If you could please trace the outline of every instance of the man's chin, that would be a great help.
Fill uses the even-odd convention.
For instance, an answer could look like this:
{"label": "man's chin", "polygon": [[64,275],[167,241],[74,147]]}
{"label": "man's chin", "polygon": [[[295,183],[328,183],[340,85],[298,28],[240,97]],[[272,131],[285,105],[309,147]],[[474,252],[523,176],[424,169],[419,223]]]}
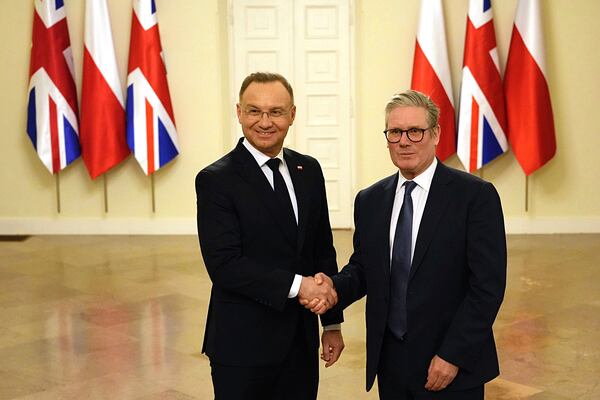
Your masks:
{"label": "man's chin", "polygon": [[408,171],[413,170],[416,166],[414,162],[412,160],[408,159],[400,159],[395,163],[398,168],[402,170],[406,170]]}

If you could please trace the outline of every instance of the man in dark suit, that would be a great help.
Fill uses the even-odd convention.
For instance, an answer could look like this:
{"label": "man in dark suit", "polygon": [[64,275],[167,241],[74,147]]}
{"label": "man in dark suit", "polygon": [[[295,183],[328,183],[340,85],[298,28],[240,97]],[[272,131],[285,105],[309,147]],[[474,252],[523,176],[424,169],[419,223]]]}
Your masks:
{"label": "man in dark suit", "polygon": [[435,151],[440,135],[437,106],[425,95],[411,90],[392,97],[386,107],[386,137],[391,158],[399,172],[376,183],[358,194],[355,203],[354,251],[349,262],[333,280],[339,296],[338,307],[343,308],[366,295],[367,347],[367,391],[371,388],[377,374],[380,399],[453,399],[460,400],[483,399],[484,383],[499,375],[499,370],[492,326],[503,298],[506,278],[506,246],[503,216],[499,197],[493,185],[476,177],[445,166],[436,160]]}
{"label": "man in dark suit", "polygon": [[[204,262],[213,283],[202,350],[209,356],[216,399],[316,399],[318,383],[318,318],[299,304],[299,299],[316,299],[324,310],[337,303],[337,295],[331,286],[316,284],[312,276],[319,272],[329,275],[337,273],[336,255],[333,245],[322,170],[314,158],[283,148],[283,142],[295,116],[292,87],[282,75],[268,73],[253,73],[245,79],[240,90],[237,114],[244,135],[233,151],[204,169],[196,176],[198,234]],[[322,340],[324,351],[321,357],[330,365],[336,361],[344,346],[339,325],[343,319],[341,311],[321,316],[324,329]]]}

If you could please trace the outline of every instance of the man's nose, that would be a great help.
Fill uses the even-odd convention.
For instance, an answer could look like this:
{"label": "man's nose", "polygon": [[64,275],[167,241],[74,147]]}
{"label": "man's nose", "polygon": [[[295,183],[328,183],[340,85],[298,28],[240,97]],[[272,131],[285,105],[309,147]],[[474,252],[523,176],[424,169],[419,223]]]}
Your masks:
{"label": "man's nose", "polygon": [[399,143],[400,146],[405,147],[411,144],[412,143],[408,137],[408,132],[404,132],[401,136]]}
{"label": "man's nose", "polygon": [[267,127],[272,125],[272,122],[268,112],[262,112],[261,115],[259,122],[259,125],[262,127]]}

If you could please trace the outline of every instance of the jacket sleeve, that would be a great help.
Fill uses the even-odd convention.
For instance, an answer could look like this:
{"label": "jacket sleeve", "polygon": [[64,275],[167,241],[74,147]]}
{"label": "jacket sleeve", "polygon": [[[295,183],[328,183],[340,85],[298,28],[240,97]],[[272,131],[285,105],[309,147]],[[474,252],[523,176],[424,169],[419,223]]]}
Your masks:
{"label": "jacket sleeve", "polygon": [[361,225],[360,221],[361,213],[361,192],[356,196],[354,210],[355,231],[353,237],[353,253],[350,258],[349,262],[337,275],[333,277],[334,284],[338,293],[338,305],[334,308],[344,309],[353,303],[366,295],[367,286],[363,260],[361,249]]}
{"label": "jacket sleeve", "polygon": [[[318,208],[320,212],[316,218],[318,218],[315,245],[315,256],[314,273],[322,272],[331,277],[337,274],[338,270],[336,256],[336,252],[333,243],[332,231],[329,218],[329,212],[326,194],[324,177],[320,166],[315,159],[318,183],[319,198],[320,203]],[[331,310],[320,316],[321,324],[325,326],[333,324],[338,324],[343,322],[343,314],[341,310]]]}
{"label": "jacket sleeve", "polygon": [[295,274],[282,269],[270,268],[243,255],[242,247],[240,222],[231,195],[225,190],[222,181],[216,173],[205,169],[196,176],[197,214],[198,232],[202,255],[209,275],[215,287],[233,292],[280,311],[284,309],[289,291]]}
{"label": "jacket sleeve", "polygon": [[469,273],[468,291],[458,309],[446,334],[438,355],[447,361],[467,370],[473,370],[486,341],[492,337],[492,326],[503,299],[506,282],[507,251],[503,215],[499,197],[493,185],[487,182],[482,184],[468,211],[467,220],[466,254]]}

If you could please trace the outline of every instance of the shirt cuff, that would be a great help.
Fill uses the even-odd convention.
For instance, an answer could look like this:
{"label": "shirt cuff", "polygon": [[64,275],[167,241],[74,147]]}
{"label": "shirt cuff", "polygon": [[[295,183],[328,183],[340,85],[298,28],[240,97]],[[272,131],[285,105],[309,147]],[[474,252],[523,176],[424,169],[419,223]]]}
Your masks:
{"label": "shirt cuff", "polygon": [[329,325],[323,326],[323,331],[341,330],[341,324],[333,324]]}
{"label": "shirt cuff", "polygon": [[300,275],[296,274],[295,276],[292,284],[287,297],[290,298],[295,298],[298,294],[301,284],[302,279],[302,275]]}

